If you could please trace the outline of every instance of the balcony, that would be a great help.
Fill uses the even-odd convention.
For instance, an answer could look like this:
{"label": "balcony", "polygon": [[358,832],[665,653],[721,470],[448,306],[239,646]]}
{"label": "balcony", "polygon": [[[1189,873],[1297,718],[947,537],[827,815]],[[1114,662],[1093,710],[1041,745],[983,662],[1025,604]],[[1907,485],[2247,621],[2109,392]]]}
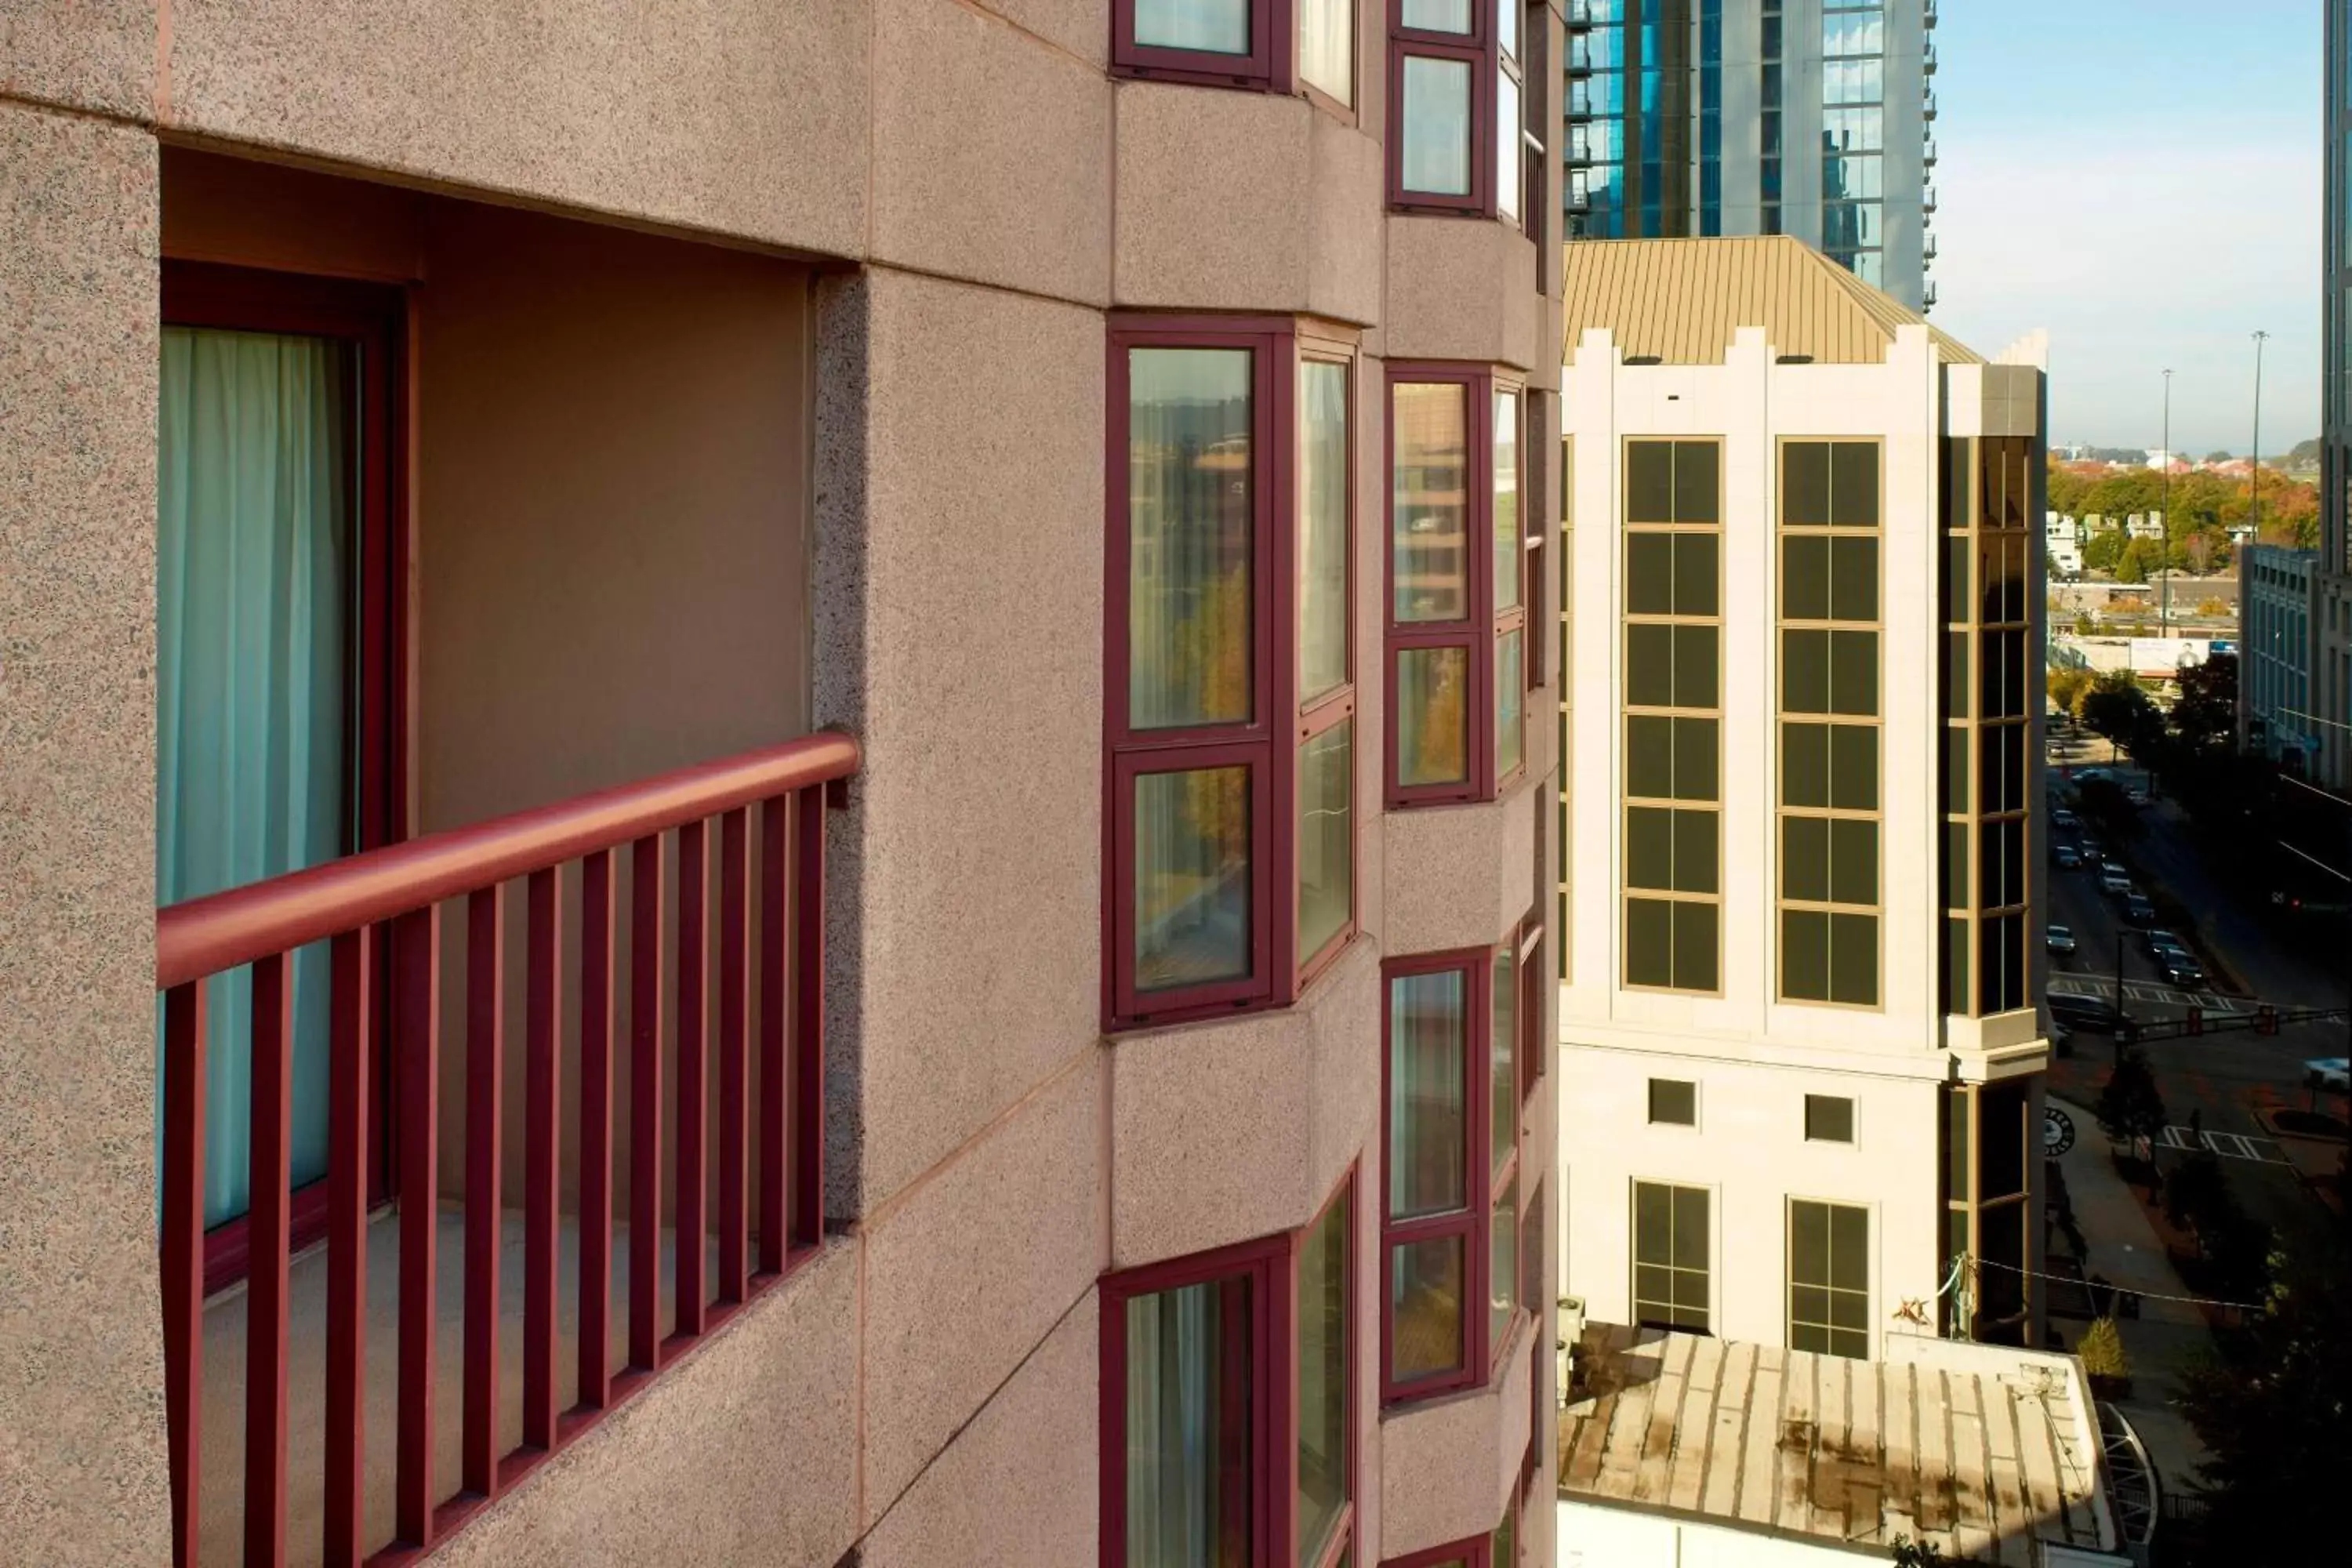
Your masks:
{"label": "balcony", "polygon": [[1924,166],[1932,167],[1937,163],[1939,154],[1937,142],[1933,136],[1928,136],[1924,139],[1922,156]]}
{"label": "balcony", "polygon": [[1930,89],[1923,93],[1922,105],[1923,119],[1931,121],[1937,117],[1937,103],[1935,92]]}
{"label": "balcony", "polygon": [[1927,231],[1923,237],[1923,259],[1932,262],[1938,255],[1938,240],[1933,231]]}
{"label": "balcony", "polygon": [[1925,40],[1923,54],[1923,70],[1925,74],[1933,75],[1938,68],[1937,49],[1934,39],[1931,36]]}
{"label": "balcony", "polygon": [[1591,0],[1567,0],[1565,21],[1568,27],[1572,30],[1591,28],[1594,24]]}
{"label": "balcony", "polygon": [[1931,214],[1937,210],[1938,201],[1937,190],[1934,184],[1928,184],[1923,187],[1922,204],[1924,211]]}
{"label": "balcony", "polygon": [[[155,959],[164,1039],[162,1237],[166,1400],[174,1562],[325,1563],[401,1560],[430,1550],[812,1257],[822,1241],[824,822],[828,803],[859,765],[857,742],[828,732],[358,855],[159,910]],[[205,1228],[208,1114],[250,1123],[251,1210],[236,1226],[245,1289],[205,1295],[225,1237]],[[297,1036],[315,1021],[327,1030],[327,1178],[292,1191],[289,1161]],[[239,1105],[207,1077],[208,1055],[250,1046],[249,1099]],[[443,915],[464,899],[460,984],[443,1006]],[[519,954],[508,946],[515,881],[523,911]],[[522,1020],[520,1062],[505,1049],[509,1013]],[[382,1092],[398,1114],[386,1135],[370,1108]],[[385,1223],[370,1224],[387,1186],[398,1189]],[[244,1016],[247,1042],[215,1026]],[[296,1229],[321,1237],[297,1258]]]}
{"label": "balcony", "polygon": [[1930,29],[1936,26],[1938,19],[1937,13],[1937,0],[1926,0],[1923,17],[1923,25]]}
{"label": "balcony", "polygon": [[1934,281],[1930,279],[1923,284],[1922,305],[1923,310],[1934,308],[1937,300],[1937,291]]}

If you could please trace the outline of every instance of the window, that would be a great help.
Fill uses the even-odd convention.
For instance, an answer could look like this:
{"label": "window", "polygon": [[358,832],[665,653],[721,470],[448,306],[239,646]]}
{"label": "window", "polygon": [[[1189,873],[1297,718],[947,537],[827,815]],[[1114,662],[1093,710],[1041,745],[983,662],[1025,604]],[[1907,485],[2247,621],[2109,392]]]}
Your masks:
{"label": "window", "polygon": [[[1520,1070],[1519,947],[1515,940],[1496,950],[1474,949],[1392,960],[1384,966],[1384,1167],[1388,1173],[1383,1231],[1383,1394],[1391,1402],[1480,1384],[1506,1342],[1518,1297]],[[1473,1310],[1482,1293],[1489,1305],[1486,1314]]]}
{"label": "window", "polygon": [[1650,1123],[1695,1127],[1696,1123],[1696,1085],[1695,1081],[1652,1078],[1647,1084],[1647,1119]]}
{"label": "window", "polygon": [[1713,992],[1717,987],[1720,914],[1719,762],[1721,636],[1719,444],[1710,440],[1631,440],[1625,445],[1624,668],[1625,777],[1623,862],[1624,984],[1634,987]]}
{"label": "window", "polygon": [[1804,1098],[1804,1136],[1807,1141],[1853,1143],[1854,1137],[1854,1102],[1851,1098],[1807,1094]]}
{"label": "window", "polygon": [[1709,1195],[1705,1188],[1638,1181],[1633,1184],[1633,1302],[1636,1322],[1643,1326],[1708,1331],[1710,1257],[1708,1229]]}
{"label": "window", "polygon": [[1132,317],[1115,325],[1111,341],[1111,471],[1106,658],[1113,862],[1106,878],[1107,1015],[1112,1028],[1288,1003],[1353,933],[1353,650],[1349,626],[1353,347],[1259,323]]}
{"label": "window", "polygon": [[2013,1079],[1992,1083],[1951,1085],[1943,1089],[1942,1184],[1946,1210],[1945,1266],[1964,1253],[1976,1261],[1962,1292],[1947,1300],[1945,1331],[1992,1342],[2021,1344],[2032,1303],[2025,1250],[2025,1217],[2032,1201],[2035,1142],[2032,1137],[2032,1094],[2030,1080]]}
{"label": "window", "polygon": [[1867,1210],[1859,1206],[1792,1199],[1789,1205],[1790,1247],[1789,1345],[1793,1349],[1864,1360],[1869,1354],[1869,1221]]}
{"label": "window", "polygon": [[1523,219],[1528,187],[1528,58],[1518,0],[1390,0],[1390,99],[1396,111],[1388,151],[1390,202],[1399,208],[1496,216],[1517,224]]}
{"label": "window", "polygon": [[1396,806],[1490,799],[1523,772],[1528,658],[1522,389],[1484,368],[1390,365],[1390,442],[1388,661],[1392,722],[1385,766],[1389,803]]}
{"label": "window", "polygon": [[1791,440],[1780,444],[1780,609],[1781,674],[1780,857],[1780,997],[1785,1001],[1874,1006],[1878,1002],[1880,897],[1879,793],[1880,449],[1874,441]]}
{"label": "window", "polygon": [[1108,1277],[1102,1282],[1103,1385],[1109,1393],[1101,1486],[1105,1568],[1171,1563],[1297,1563],[1302,1568],[1326,1568],[1349,1554],[1353,1531],[1351,1484],[1356,1415],[1349,1394],[1354,1322],[1350,1269],[1354,1183],[1352,1174],[1305,1230]]}
{"label": "window", "polygon": [[1305,87],[1343,110],[1353,105],[1356,34],[1354,0],[1114,0],[1111,62],[1118,74],[1287,93]]}

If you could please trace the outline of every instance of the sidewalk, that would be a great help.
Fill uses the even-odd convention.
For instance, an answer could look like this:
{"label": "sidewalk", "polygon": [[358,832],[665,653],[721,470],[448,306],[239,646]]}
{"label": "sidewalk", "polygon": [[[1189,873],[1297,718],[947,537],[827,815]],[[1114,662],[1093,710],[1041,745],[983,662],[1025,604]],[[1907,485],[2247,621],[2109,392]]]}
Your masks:
{"label": "sidewalk", "polygon": [[[2188,1302],[2151,1299],[2190,1295],[2172,1266],[2135,1193],[2114,1169],[2106,1142],[2089,1108],[2052,1095],[2049,1101],[2067,1110],[2084,1134],[2060,1161],[2077,1223],[2086,1241],[2085,1274],[2098,1273],[2119,1288],[2146,1296],[2139,1317],[2117,1320],[2134,1382],[2133,1397],[2116,1402],[2137,1431],[2168,1493],[2192,1487],[2204,1450],[2179,1405],[2180,1374],[2210,1354],[2211,1343],[2202,1314]],[[2087,1323],[2053,1318],[2050,1324],[2065,1338],[2070,1352]]]}

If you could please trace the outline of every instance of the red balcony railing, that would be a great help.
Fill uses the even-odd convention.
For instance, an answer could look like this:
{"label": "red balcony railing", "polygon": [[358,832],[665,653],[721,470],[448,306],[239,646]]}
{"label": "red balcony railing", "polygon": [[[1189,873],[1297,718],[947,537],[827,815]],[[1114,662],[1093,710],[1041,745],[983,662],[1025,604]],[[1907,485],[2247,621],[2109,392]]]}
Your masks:
{"label": "red balcony railing", "polygon": [[[248,1214],[243,1559],[272,1568],[287,1560],[293,953],[307,943],[331,943],[331,988],[325,1219],[326,1379],[322,1463],[323,1561],[352,1565],[366,1557],[367,1228],[373,1164],[388,1125],[399,1193],[393,1541],[373,1562],[417,1556],[639,1388],[821,1243],[823,831],[826,799],[859,765],[856,741],[827,733],[342,859],[158,911],[156,972],[164,1020],[162,1270],[174,1562],[197,1562],[206,1243],[204,1201],[208,980],[252,965],[251,1207]],[[466,897],[461,1476],[446,1500],[435,1476],[441,901]],[[499,1444],[505,892],[524,878],[521,1441],[502,1453]],[[577,1403],[558,1412],[560,1149],[567,1013],[577,1022]],[[629,1081],[626,1358],[612,1363],[615,1027],[623,1029]],[[660,1325],[665,1065],[674,1072],[671,1332]],[[709,1058],[717,1055],[717,1279],[706,1281]],[[617,855],[626,848],[626,1021],[617,1020]],[[567,883],[580,903],[577,962],[565,963]],[[665,841],[675,840],[675,905],[665,908]],[[388,1121],[371,1110],[380,1081],[393,1098]]]}

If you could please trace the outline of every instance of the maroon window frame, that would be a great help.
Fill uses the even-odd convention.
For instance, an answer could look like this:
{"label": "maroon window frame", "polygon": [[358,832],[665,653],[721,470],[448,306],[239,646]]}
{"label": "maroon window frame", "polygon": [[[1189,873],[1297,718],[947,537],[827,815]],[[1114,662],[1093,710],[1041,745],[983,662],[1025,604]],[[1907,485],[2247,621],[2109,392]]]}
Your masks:
{"label": "maroon window frame", "polygon": [[[395,286],[167,258],[161,268],[161,320],[163,325],[318,336],[351,342],[359,349],[355,388],[360,479],[352,667],[356,673],[356,713],[344,736],[344,840],[352,853],[397,842],[408,837],[406,753],[410,705],[406,650],[408,560],[405,466],[409,342],[406,291]],[[209,1294],[244,1279],[251,1257],[249,1218],[241,1215],[211,1229],[205,1237],[205,1289]],[[369,1205],[379,1207],[396,1194],[392,1162],[394,1065],[386,1052],[371,1107],[379,1119],[376,1156],[369,1164]],[[325,1234],[329,1183],[322,1177],[293,1193],[289,1218],[292,1247],[299,1250]],[[378,1002],[388,1006],[391,988],[383,986]]]}
{"label": "maroon window frame", "polygon": [[1517,936],[1519,991],[1518,1012],[1519,1038],[1517,1068],[1523,1119],[1527,1101],[1531,1099],[1547,1068],[1546,1035],[1543,1021],[1543,967],[1540,963],[1544,929],[1538,915],[1531,913],[1523,920]]}
{"label": "maroon window frame", "polygon": [[[1499,217],[1496,158],[1497,76],[1501,68],[1494,7],[1517,0],[1469,0],[1471,28],[1464,35],[1410,28],[1403,20],[1404,0],[1389,0],[1388,100],[1391,121],[1386,140],[1386,181],[1389,204],[1392,210],[1453,216]],[[1403,184],[1403,62],[1409,56],[1458,61],[1471,67],[1469,191],[1462,195],[1406,190]]]}
{"label": "maroon window frame", "polygon": [[[1349,918],[1315,953],[1298,952],[1297,763],[1304,744],[1357,713],[1354,632],[1358,344],[1341,334],[1292,319],[1136,314],[1114,318],[1108,338],[1107,384],[1105,689],[1106,761],[1103,1005],[1106,1029],[1115,1031],[1288,1005],[1332,963],[1357,932],[1358,879],[1351,869]],[[1178,730],[1138,730],[1129,721],[1130,349],[1243,349],[1252,353],[1251,710],[1247,721]],[[1146,993],[1136,984],[1133,964],[1135,879],[1135,781],[1145,773],[1238,765],[1250,773],[1251,967],[1244,978]],[[1311,361],[1348,365],[1347,679],[1342,686],[1303,701],[1299,686],[1299,366]],[[1352,824],[1355,792],[1352,761],[1349,780]]]}
{"label": "maroon window frame", "polygon": [[[1516,580],[1510,606],[1501,605],[1503,584],[1499,579],[1493,584],[1494,645],[1490,658],[1496,668],[1496,683],[1490,693],[1496,729],[1488,742],[1496,775],[1493,793],[1499,794],[1524,774],[1527,765],[1528,676],[1534,665],[1529,631],[1528,552],[1526,548],[1530,507],[1528,493],[1528,391],[1522,384],[1497,376],[1489,383],[1488,401],[1493,422],[1488,432],[1487,492],[1490,510],[1486,523],[1489,560],[1494,550],[1492,499],[1501,479],[1494,460],[1495,447],[1500,437],[1501,402],[1509,397],[1513,423],[1513,491],[1519,516],[1519,529],[1510,558]],[[1516,633],[1519,639],[1520,668],[1517,691],[1509,694],[1518,699],[1519,753],[1517,763],[1507,773],[1500,770],[1501,705],[1500,656],[1505,637]]]}
{"label": "maroon window frame", "polygon": [[[1496,751],[1497,687],[1500,639],[1506,631],[1519,630],[1523,668],[1530,663],[1524,544],[1514,559],[1521,579],[1517,605],[1500,609],[1494,566],[1495,418],[1497,392],[1516,394],[1521,437],[1516,447],[1519,469],[1519,506],[1526,513],[1526,387],[1518,378],[1486,364],[1393,361],[1385,367],[1384,417],[1387,483],[1383,515],[1383,626],[1388,721],[1383,760],[1384,798],[1390,809],[1491,800],[1525,773],[1527,749],[1523,734],[1520,766],[1498,777]],[[1467,405],[1465,533],[1468,585],[1465,618],[1446,622],[1402,622],[1396,618],[1396,387],[1419,384],[1461,386]],[[1400,654],[1408,649],[1462,649],[1467,667],[1465,737],[1469,764],[1463,781],[1411,785],[1400,783]],[[1524,731],[1528,717],[1523,699],[1520,721]]]}
{"label": "maroon window frame", "polygon": [[1328,1568],[1352,1550],[1359,1509],[1354,1489],[1359,1468],[1361,1420],[1354,1393],[1355,1336],[1358,1321],[1360,1164],[1352,1164],[1311,1221],[1296,1230],[1105,1276],[1100,1282],[1100,1326],[1098,1498],[1102,1522],[1101,1562],[1105,1568],[1127,1568],[1126,1306],[1130,1300],[1183,1287],[1246,1277],[1253,1286],[1246,1322],[1227,1325],[1245,1331],[1250,1349],[1249,1386],[1255,1392],[1246,1414],[1252,1455],[1248,1474],[1250,1562],[1274,1568],[1298,1563],[1297,1470],[1299,1411],[1297,1348],[1298,1261],[1310,1234],[1339,1205],[1345,1204],[1348,1246],[1346,1316],[1350,1336],[1345,1408],[1344,1461],[1350,1494],[1321,1554],[1309,1568]]}
{"label": "maroon window frame", "polygon": [[[1460,974],[1465,995],[1462,1067],[1465,1077],[1464,1209],[1402,1219],[1391,1216],[1387,1188],[1377,1194],[1381,1215],[1381,1391],[1384,1406],[1483,1385],[1513,1337],[1513,1330],[1494,1335],[1489,1321],[1492,1277],[1491,1240],[1495,1205],[1518,1175],[1523,1107],[1516,1108],[1512,1154],[1498,1169],[1495,1163],[1492,1126],[1494,977],[1497,961],[1511,963],[1514,986],[1522,983],[1523,965],[1517,931],[1504,946],[1457,949],[1388,960],[1381,969],[1381,1061],[1382,1171],[1393,1171],[1391,982],[1399,978],[1452,973]],[[1394,1376],[1393,1253],[1401,1247],[1460,1237],[1465,1256],[1462,1343],[1458,1365],[1443,1373],[1401,1381]],[[1517,1083],[1525,1026],[1523,1022],[1514,1045],[1513,1081]],[[1521,1194],[1515,1226],[1523,1220],[1525,1194]]]}
{"label": "maroon window frame", "polygon": [[1136,0],[1113,0],[1111,10],[1111,62],[1114,75],[1287,93],[1295,86],[1297,19],[1291,0],[1248,0],[1252,49],[1246,56],[1139,44],[1136,40]]}

